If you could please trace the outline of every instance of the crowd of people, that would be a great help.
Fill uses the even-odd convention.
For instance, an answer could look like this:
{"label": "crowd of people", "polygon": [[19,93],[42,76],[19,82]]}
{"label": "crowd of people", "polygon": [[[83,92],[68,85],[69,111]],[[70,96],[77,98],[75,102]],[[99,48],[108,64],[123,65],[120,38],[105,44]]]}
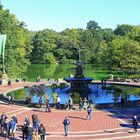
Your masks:
{"label": "crowd of people", "polygon": [[[22,130],[22,139],[25,140],[39,140],[40,137],[40,140],[45,140],[46,138],[46,130],[44,126],[40,121],[37,115],[35,114],[33,114],[32,117],[32,123],[30,120],[28,117],[29,116],[26,116],[24,121],[23,124],[20,129]],[[20,127],[16,124],[18,124],[18,118],[14,114],[10,119],[5,112],[1,114],[0,119],[0,133],[4,135],[6,139],[13,139],[15,138],[15,134],[17,129],[17,126]]]}

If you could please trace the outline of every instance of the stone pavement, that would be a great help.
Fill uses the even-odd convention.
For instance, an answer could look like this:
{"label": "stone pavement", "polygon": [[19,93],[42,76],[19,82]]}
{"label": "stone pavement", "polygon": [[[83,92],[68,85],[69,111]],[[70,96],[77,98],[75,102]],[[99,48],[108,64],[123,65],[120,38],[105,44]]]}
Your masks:
{"label": "stone pavement", "polygon": [[[140,140],[140,133],[139,129],[137,134],[131,133],[133,128],[132,129],[131,121],[133,116],[136,115],[140,118],[140,110],[139,106],[128,108],[121,109],[117,108],[109,108],[105,110],[100,110],[94,109],[93,112],[93,119],[91,120],[86,120],[86,111],[84,110],[80,111],[70,110],[69,111],[65,110],[56,110],[52,109],[51,113],[46,113],[44,112],[45,108],[40,109],[34,108],[29,108],[25,106],[13,105],[8,105],[5,103],[1,102],[0,105],[0,114],[6,111],[9,118],[9,120],[14,113],[17,116],[19,121],[18,125],[21,126],[23,123],[24,119],[27,114],[31,120],[31,115],[33,114],[37,114],[40,120],[44,125],[46,127],[47,133],[47,140],[100,140]],[[20,83],[13,83],[11,88],[6,85],[4,86],[0,86],[0,93],[2,93],[13,88],[26,86],[28,85],[39,84],[41,83],[35,83],[24,82]],[[67,137],[64,136],[64,130],[62,122],[66,115],[70,118],[69,136]],[[17,140],[21,140],[22,138],[22,134],[19,126],[18,129],[16,133],[16,136]],[[4,139],[0,134],[0,140]]]}

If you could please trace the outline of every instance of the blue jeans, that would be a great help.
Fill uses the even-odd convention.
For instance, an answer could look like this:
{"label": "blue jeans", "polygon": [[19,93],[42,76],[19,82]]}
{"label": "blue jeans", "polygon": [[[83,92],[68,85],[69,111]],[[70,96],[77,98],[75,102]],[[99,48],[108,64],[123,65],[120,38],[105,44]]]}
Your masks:
{"label": "blue jeans", "polygon": [[87,119],[90,119],[91,121],[92,117],[92,112],[91,112],[87,114]]}
{"label": "blue jeans", "polygon": [[32,136],[31,135],[27,135],[27,140],[32,140]]}
{"label": "blue jeans", "polygon": [[38,123],[33,123],[33,129],[37,130],[38,132],[38,126],[39,128]]}
{"label": "blue jeans", "polygon": [[68,136],[68,125],[64,125],[65,135],[66,136]]}

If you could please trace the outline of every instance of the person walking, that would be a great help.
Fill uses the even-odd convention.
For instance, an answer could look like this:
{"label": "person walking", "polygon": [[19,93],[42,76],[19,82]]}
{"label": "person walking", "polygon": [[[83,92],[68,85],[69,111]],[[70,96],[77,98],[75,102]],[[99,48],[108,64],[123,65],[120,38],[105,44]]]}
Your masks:
{"label": "person walking", "polygon": [[87,119],[91,120],[92,118],[92,109],[90,104],[87,109],[87,118],[85,119],[89,120]]}
{"label": "person walking", "polygon": [[63,122],[64,126],[65,136],[68,136],[68,128],[70,124],[70,121],[68,117],[65,117],[64,121]]}
{"label": "person walking", "polygon": [[50,108],[49,99],[47,99],[46,102],[46,108],[45,112],[51,112]]}
{"label": "person walking", "polygon": [[137,116],[134,116],[133,119],[133,123],[132,121],[134,128],[134,133],[137,133],[137,128],[139,124],[137,118]]}

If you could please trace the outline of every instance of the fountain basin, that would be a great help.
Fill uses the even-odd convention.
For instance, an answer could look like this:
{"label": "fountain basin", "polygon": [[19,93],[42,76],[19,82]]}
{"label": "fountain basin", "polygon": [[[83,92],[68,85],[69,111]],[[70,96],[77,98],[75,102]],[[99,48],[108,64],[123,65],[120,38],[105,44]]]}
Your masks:
{"label": "fountain basin", "polygon": [[93,78],[88,77],[82,78],[77,78],[71,77],[73,78],[64,78],[65,81],[69,83],[74,83],[81,84],[84,83],[82,84],[87,84],[92,82]]}

